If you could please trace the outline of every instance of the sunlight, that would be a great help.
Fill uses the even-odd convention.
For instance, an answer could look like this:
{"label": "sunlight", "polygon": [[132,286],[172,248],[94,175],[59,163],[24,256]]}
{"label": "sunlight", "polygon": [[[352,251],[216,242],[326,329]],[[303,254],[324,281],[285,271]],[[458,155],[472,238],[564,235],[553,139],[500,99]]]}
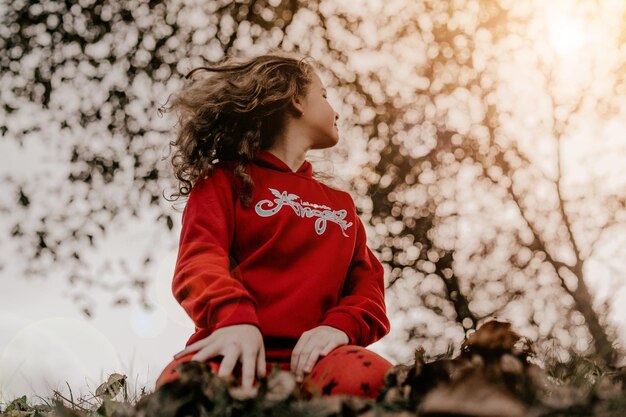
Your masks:
{"label": "sunlight", "polygon": [[567,55],[575,52],[581,48],[585,39],[585,31],[583,23],[579,19],[559,14],[550,18],[549,27],[549,43],[559,55]]}
{"label": "sunlight", "polygon": [[149,310],[140,305],[134,305],[131,307],[130,318],[130,324],[135,334],[141,337],[148,338],[153,338],[162,334],[165,330],[167,323],[167,316],[165,310],[158,305],[152,306]]}
{"label": "sunlight", "polygon": [[0,353],[0,401],[4,402],[17,396],[26,394],[46,396],[51,395],[53,388],[67,394],[66,383],[79,395],[87,394],[91,387],[85,385],[85,380],[94,387],[103,381],[105,373],[121,367],[116,349],[107,337],[91,324],[79,319],[60,317],[53,317],[30,323],[16,333]]}
{"label": "sunlight", "polygon": [[178,251],[177,247],[170,250],[162,256],[157,268],[154,285],[150,287],[154,290],[152,299],[155,299],[157,304],[164,310],[166,315],[170,320],[179,325],[194,331],[194,324],[180,304],[176,301],[172,292],[172,282]]}

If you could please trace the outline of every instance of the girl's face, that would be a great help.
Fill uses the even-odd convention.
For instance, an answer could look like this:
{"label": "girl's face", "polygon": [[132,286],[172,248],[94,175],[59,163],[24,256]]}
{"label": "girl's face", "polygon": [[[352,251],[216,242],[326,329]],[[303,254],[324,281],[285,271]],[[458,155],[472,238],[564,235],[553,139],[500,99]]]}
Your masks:
{"label": "girl's face", "polygon": [[313,70],[311,85],[309,85],[307,94],[303,101],[302,106],[303,113],[300,119],[303,125],[302,127],[306,130],[311,141],[311,149],[322,149],[332,147],[338,142],[339,138],[336,123],[338,116],[327,100],[326,90],[321,80]]}

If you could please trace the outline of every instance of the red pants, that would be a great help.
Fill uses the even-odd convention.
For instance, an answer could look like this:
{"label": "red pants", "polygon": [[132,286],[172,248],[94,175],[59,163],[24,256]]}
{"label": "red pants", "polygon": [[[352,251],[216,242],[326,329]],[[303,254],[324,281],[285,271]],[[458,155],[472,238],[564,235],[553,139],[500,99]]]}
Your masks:
{"label": "red pants", "polygon": [[[321,355],[309,374],[305,374],[302,384],[302,388],[313,396],[327,396],[337,394],[344,394],[364,397],[375,398],[382,387],[384,375],[394,365],[374,352],[360,346],[352,345],[343,345],[336,348],[323,357]],[[167,365],[156,381],[156,389],[165,383],[178,379],[179,375],[176,368],[181,362],[189,361],[196,352],[192,352],[173,360]],[[213,372],[217,375],[221,361],[222,356],[207,359],[208,364]],[[241,363],[237,362],[233,372],[238,385],[241,385]],[[290,371],[290,362],[278,363],[280,369]],[[266,366],[268,377],[271,372],[273,363],[267,361]],[[257,383],[256,377],[252,385]]]}

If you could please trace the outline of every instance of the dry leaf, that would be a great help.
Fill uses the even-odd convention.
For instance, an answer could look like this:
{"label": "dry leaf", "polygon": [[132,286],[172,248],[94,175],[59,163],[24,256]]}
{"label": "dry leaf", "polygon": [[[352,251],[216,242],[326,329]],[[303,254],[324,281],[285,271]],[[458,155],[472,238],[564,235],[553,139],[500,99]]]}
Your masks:
{"label": "dry leaf", "polygon": [[257,397],[258,393],[258,386],[254,386],[250,388],[246,388],[242,386],[231,386],[227,388],[231,397],[238,400],[246,400]]}
{"label": "dry leaf", "polygon": [[381,410],[369,410],[362,413],[357,416],[360,417],[415,417],[417,413],[406,411],[391,411],[385,412],[381,414]]}
{"label": "dry leaf", "polygon": [[15,410],[11,411],[10,411],[5,414],[2,414],[8,417],[33,417],[35,416],[35,412],[34,410],[30,411],[25,411]]}
{"label": "dry leaf", "polygon": [[125,384],[126,376],[118,373],[114,373],[109,376],[108,380],[97,388],[95,393],[97,397],[102,397],[111,399],[115,397],[119,393],[121,389]]}
{"label": "dry leaf", "polygon": [[341,395],[331,395],[333,396],[321,397],[315,397],[307,401],[299,401],[294,404],[294,408],[299,411],[310,410],[311,414],[320,417],[335,416],[340,415],[343,407],[343,399]]}
{"label": "dry leaf", "polygon": [[119,415],[122,410],[126,411],[132,410],[132,406],[125,402],[120,402],[112,400],[104,396],[103,402],[99,408],[97,409],[97,413],[103,416],[110,417],[115,414]]}
{"label": "dry leaf", "polygon": [[267,386],[266,400],[275,402],[287,399],[297,388],[297,382],[293,373],[285,370],[275,370],[268,379]]}
{"label": "dry leaf", "polygon": [[419,415],[440,413],[444,414],[483,417],[524,417],[528,414],[526,407],[502,386],[491,383],[481,374],[475,373],[452,384],[441,384],[426,394],[418,408]]}
{"label": "dry leaf", "polygon": [[468,337],[468,338],[462,345],[462,351],[471,350],[477,348],[481,348],[491,350],[496,350],[513,351],[515,345],[522,337],[510,329],[511,323],[493,320],[485,323]]}
{"label": "dry leaf", "polygon": [[504,354],[500,359],[500,364],[502,372],[518,376],[523,374],[524,367],[522,362],[514,356],[510,354]]}

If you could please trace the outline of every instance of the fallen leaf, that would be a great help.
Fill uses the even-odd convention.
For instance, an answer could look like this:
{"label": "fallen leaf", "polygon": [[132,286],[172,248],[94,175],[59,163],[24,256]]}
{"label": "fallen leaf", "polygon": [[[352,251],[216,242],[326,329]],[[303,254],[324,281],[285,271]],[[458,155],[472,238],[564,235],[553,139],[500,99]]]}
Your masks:
{"label": "fallen leaf", "polygon": [[257,397],[258,393],[258,386],[255,386],[248,388],[241,386],[231,386],[227,388],[231,397],[238,400],[246,400]]}
{"label": "fallen leaf", "polygon": [[474,373],[460,380],[450,384],[441,384],[426,394],[417,410],[419,415],[440,414],[458,415],[477,417],[525,417],[527,413],[526,406],[518,400],[504,387],[490,382],[482,375],[478,373]]}
{"label": "fallen leaf", "polygon": [[111,399],[115,397],[120,391],[125,384],[126,376],[118,373],[114,373],[109,376],[108,380],[97,388],[95,393],[97,397],[102,397]]}
{"label": "fallen leaf", "polygon": [[285,400],[297,389],[297,382],[293,373],[285,370],[275,370],[268,379],[267,384],[267,391],[265,399],[272,402],[276,402]]}
{"label": "fallen leaf", "polygon": [[473,350],[471,349],[482,348],[492,350],[496,350],[513,351],[515,345],[521,337],[516,333],[511,330],[511,323],[493,320],[485,323],[468,337],[462,344],[462,351]]}

